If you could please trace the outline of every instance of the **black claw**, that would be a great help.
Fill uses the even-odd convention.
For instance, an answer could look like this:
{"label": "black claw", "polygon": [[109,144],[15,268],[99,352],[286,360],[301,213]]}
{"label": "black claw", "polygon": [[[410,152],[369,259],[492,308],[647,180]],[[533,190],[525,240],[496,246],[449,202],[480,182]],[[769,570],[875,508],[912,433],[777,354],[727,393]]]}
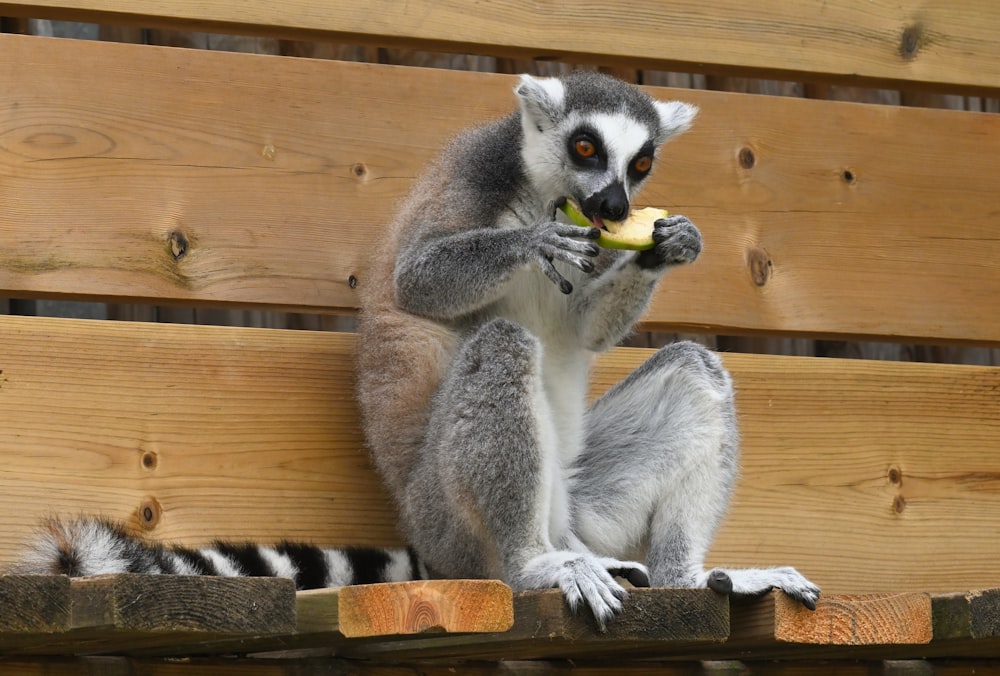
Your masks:
{"label": "black claw", "polygon": [[595,240],[601,237],[602,231],[600,228],[592,227],[587,230],[586,237]]}
{"label": "black claw", "polygon": [[568,201],[566,197],[563,196],[556,199],[554,203],[554,208],[558,209],[565,205]]}
{"label": "black claw", "polygon": [[810,611],[815,611],[817,606],[816,600],[810,597],[799,597],[800,602]]}
{"label": "black claw", "polygon": [[616,568],[608,570],[609,574],[615,577],[625,578],[633,587],[640,588],[646,588],[650,587],[650,581],[648,575],[640,569],[636,568]]}
{"label": "black claw", "polygon": [[721,594],[728,595],[732,593],[733,588],[733,584],[729,575],[721,571],[713,571],[710,575],[707,582],[709,588]]}
{"label": "black claw", "polygon": [[641,588],[646,588],[650,587],[650,581],[648,575],[640,569],[634,568],[627,571],[625,577],[634,587]]}
{"label": "black claw", "polygon": [[563,294],[569,295],[573,290],[573,285],[567,280],[563,279],[559,284],[560,290]]}
{"label": "black claw", "polygon": [[585,259],[580,261],[580,267],[583,272],[589,273],[593,272],[594,268],[594,264],[590,261]]}

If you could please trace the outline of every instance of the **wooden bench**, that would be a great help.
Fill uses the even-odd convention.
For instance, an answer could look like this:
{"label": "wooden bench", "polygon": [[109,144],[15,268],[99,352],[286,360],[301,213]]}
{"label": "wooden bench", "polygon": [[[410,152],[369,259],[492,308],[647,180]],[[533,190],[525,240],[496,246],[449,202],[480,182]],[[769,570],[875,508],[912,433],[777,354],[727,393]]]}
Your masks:
{"label": "wooden bench", "polygon": [[[813,614],[777,595],[735,604],[706,590],[638,590],[607,634],[567,612],[557,592],[516,593],[493,581],[422,582],[295,594],[288,580],[245,579],[0,577],[0,673],[298,674],[579,673],[739,673],[741,666],[778,673],[842,673],[962,673],[1000,655],[1000,371],[997,367],[726,354],[739,390],[744,468],[734,504],[710,556],[710,564],[794,564],[825,590]],[[365,257],[413,178],[455,131],[512,109],[511,76],[3,34],[0,38],[0,286],[3,296],[351,316],[366,278]],[[990,114],[656,88],[654,95],[696,102],[703,110],[693,130],[672,144],[642,200],[688,215],[704,231],[705,254],[666,280],[643,323],[645,330],[1000,347],[1000,117]],[[400,545],[391,507],[368,463],[353,398],[353,338],[350,333],[0,316],[0,567],[12,563],[42,517],[52,514],[102,513],[154,538],[196,545],[214,538],[305,539],[321,544]],[[507,2],[466,5],[430,0],[393,4],[307,0],[185,3],[176,0],[0,2],[0,15],[162,27],[600,64],[617,68],[719,73],[989,95],[1000,90],[1000,10],[973,0],[911,10],[883,0],[839,3],[622,2],[591,4]],[[619,348],[601,358],[592,388],[599,393],[647,356],[648,349]]]}

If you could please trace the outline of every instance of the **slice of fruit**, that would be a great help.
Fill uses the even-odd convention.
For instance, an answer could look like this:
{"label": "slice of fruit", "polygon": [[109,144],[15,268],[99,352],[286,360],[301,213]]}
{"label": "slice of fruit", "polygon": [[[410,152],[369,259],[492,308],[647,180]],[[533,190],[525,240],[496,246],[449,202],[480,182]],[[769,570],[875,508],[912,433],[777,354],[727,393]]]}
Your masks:
{"label": "slice of fruit", "polygon": [[574,201],[568,199],[560,208],[574,224],[583,227],[598,227],[602,229],[601,237],[596,240],[597,245],[607,248],[635,250],[651,249],[655,244],[652,237],[655,221],[668,216],[667,210],[655,207],[631,210],[628,218],[623,221],[612,221],[596,218],[593,222],[586,218]]}

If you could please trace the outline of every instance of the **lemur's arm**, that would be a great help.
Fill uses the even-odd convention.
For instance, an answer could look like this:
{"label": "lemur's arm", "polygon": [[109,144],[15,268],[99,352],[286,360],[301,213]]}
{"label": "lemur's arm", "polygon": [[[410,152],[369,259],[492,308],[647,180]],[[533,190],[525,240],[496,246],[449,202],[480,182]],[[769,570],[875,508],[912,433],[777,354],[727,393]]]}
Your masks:
{"label": "lemur's arm", "polygon": [[581,324],[584,330],[582,336],[584,346],[593,351],[603,351],[609,349],[622,340],[633,328],[645,310],[657,282],[669,268],[694,261],[702,249],[701,233],[687,217],[675,215],[656,221],[653,238],[656,243],[653,249],[633,254],[620,255],[608,269],[582,288],[579,298],[574,299],[584,316]]}
{"label": "lemur's arm", "polygon": [[500,299],[506,291],[505,287],[517,270],[529,264],[537,263],[566,294],[572,292],[572,286],[558,275],[552,265],[552,259],[562,260],[588,273],[595,269],[592,260],[600,251],[592,241],[601,233],[595,229],[587,230],[574,226],[557,223],[546,223],[532,229],[507,229],[485,228],[429,237],[404,247],[398,259],[394,275],[394,288],[397,302],[402,309],[426,317],[444,320],[454,319],[479,310]]}

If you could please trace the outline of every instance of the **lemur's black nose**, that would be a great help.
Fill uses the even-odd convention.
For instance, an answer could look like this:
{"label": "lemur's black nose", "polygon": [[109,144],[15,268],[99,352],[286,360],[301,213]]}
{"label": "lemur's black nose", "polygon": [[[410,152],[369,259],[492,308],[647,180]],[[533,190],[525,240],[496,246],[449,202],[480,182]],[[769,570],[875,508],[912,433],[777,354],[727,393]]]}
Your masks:
{"label": "lemur's black nose", "polygon": [[596,215],[603,219],[614,221],[624,220],[628,213],[629,205],[629,200],[623,184],[619,182],[613,182],[603,189],[595,193],[585,200],[583,206],[584,212],[589,215]]}

